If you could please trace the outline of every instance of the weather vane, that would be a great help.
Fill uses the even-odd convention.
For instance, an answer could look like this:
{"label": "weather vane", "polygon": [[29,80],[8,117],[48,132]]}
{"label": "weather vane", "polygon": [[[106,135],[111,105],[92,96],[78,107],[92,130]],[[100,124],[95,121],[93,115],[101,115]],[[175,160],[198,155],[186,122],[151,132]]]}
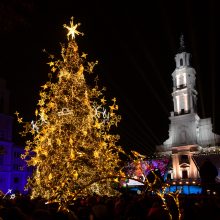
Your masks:
{"label": "weather vane", "polygon": [[68,26],[65,24],[62,26],[67,29],[68,29],[69,33],[68,31],[67,37],[69,41],[69,36],[73,37],[72,38],[72,39],[75,38],[75,35],[80,35],[80,33],[83,37],[84,34],[76,30],[78,26],[82,25],[79,23],[78,23],[74,25],[73,24],[73,17],[71,17],[70,24],[70,26]]}

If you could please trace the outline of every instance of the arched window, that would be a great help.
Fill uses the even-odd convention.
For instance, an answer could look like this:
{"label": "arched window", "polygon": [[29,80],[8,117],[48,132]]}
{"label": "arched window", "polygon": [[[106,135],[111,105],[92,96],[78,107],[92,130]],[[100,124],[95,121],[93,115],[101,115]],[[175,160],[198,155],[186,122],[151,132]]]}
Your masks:
{"label": "arched window", "polygon": [[183,59],[181,57],[180,62],[180,66],[183,66]]}

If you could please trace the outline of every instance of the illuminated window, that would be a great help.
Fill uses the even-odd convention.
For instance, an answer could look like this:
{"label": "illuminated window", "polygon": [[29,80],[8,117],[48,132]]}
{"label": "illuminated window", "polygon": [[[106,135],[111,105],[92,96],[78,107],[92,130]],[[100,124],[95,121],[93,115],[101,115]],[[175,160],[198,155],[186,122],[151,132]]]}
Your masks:
{"label": "illuminated window", "polygon": [[185,110],[188,111],[188,95],[186,94],[184,94],[184,100]]}
{"label": "illuminated window", "polygon": [[186,75],[187,74],[183,73],[176,76],[176,82],[177,88],[184,88],[186,85]]}
{"label": "illuminated window", "polygon": [[178,113],[180,110],[180,97],[178,96],[176,96],[176,105],[177,109],[176,109]]}

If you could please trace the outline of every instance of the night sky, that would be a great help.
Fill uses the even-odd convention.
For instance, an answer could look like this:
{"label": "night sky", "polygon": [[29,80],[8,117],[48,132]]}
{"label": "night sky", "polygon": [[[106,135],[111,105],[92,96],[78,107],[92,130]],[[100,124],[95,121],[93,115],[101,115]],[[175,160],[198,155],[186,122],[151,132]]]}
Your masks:
{"label": "night sky", "polygon": [[32,120],[37,103],[40,86],[48,80],[49,67],[47,63],[49,57],[41,50],[46,49],[50,54],[60,55],[60,43],[66,43],[66,31],[63,27],[64,23],[69,24],[70,17],[74,16],[74,21],[82,23],[79,30],[86,35],[75,38],[79,46],[79,50],[88,53],[88,60],[93,61],[98,60],[99,64],[94,71],[99,75],[101,85],[106,87],[108,96],[117,98],[122,119],[117,130],[121,137],[120,144],[126,149],[133,149],[145,154],[152,153],[156,145],[163,143],[168,137],[169,114],[173,109],[171,91],[172,93],[172,79],[171,75],[175,68],[174,57],[179,48],[179,38],[182,32],[185,37],[185,42],[187,49],[192,55],[192,65],[197,72],[196,89],[198,93],[198,113],[201,118],[212,117],[213,121],[213,128],[216,133],[220,133],[220,91],[219,84],[220,76],[219,57],[220,45],[219,41],[220,17],[218,0],[200,1],[185,0],[179,1],[142,1],[95,1],[90,0],[72,1],[63,0],[59,2],[38,0],[6,0],[0,2],[0,77],[7,80],[7,86],[11,93],[11,115],[17,110],[25,120]]}

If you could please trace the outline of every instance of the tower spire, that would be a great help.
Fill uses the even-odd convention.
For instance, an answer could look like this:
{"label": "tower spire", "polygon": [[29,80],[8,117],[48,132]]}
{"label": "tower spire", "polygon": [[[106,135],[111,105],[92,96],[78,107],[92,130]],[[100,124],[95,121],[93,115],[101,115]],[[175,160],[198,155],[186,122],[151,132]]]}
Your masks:
{"label": "tower spire", "polygon": [[185,51],[186,49],[185,44],[184,37],[183,33],[181,33],[180,38],[180,46],[179,51],[180,53],[183,52],[187,52]]}

